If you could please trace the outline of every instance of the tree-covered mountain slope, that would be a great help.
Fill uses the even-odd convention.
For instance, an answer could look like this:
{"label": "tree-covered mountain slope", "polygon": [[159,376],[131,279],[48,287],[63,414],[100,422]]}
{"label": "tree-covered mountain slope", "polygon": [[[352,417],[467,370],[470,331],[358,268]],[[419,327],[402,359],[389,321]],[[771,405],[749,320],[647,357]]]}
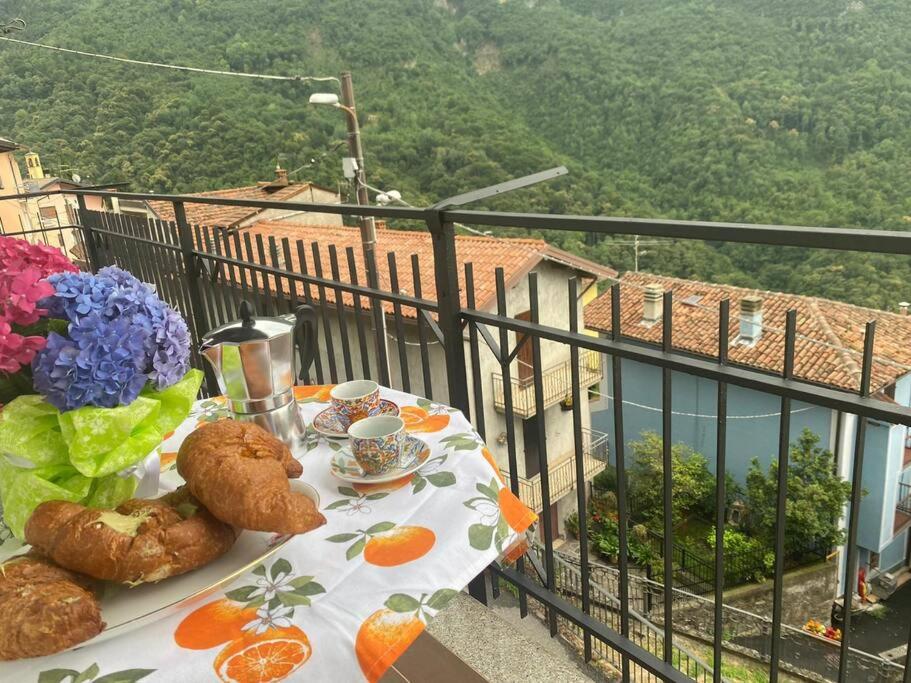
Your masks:
{"label": "tree-covered mountain slope", "polygon": [[[23,39],[134,58],[222,69],[281,74],[326,75],[353,70],[371,184],[399,190],[415,205],[559,164],[570,167],[570,178],[498,199],[493,208],[709,220],[905,229],[911,220],[911,41],[911,6],[901,0],[543,0],[293,0],[281,3],[245,0],[0,0],[0,19],[20,16],[29,23]],[[0,133],[40,151],[46,164],[101,181],[126,180],[139,190],[197,191],[267,179],[277,160],[303,177],[334,186],[340,181],[340,150],[327,153],[343,136],[343,118],[331,109],[307,106],[308,95],[328,85],[199,76],[87,59],[0,42]],[[640,266],[657,272],[831,297],[888,308],[909,297],[909,258],[667,241],[645,245]],[[553,234],[546,237],[622,269],[633,266],[628,236],[585,246],[579,234]]]}

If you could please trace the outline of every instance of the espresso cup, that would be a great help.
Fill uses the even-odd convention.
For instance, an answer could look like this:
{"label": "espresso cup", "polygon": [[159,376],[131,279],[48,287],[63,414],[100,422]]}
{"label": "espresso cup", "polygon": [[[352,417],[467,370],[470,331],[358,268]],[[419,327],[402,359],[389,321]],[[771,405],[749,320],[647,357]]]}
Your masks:
{"label": "espresso cup", "polygon": [[370,380],[355,380],[339,384],[330,390],[331,405],[338,415],[348,420],[350,425],[367,417],[375,415],[380,411],[379,387],[377,383]]}
{"label": "espresso cup", "polygon": [[347,431],[352,454],[364,472],[373,475],[386,473],[398,465],[405,440],[405,423],[400,417],[390,416],[376,416],[365,418],[351,425]]}

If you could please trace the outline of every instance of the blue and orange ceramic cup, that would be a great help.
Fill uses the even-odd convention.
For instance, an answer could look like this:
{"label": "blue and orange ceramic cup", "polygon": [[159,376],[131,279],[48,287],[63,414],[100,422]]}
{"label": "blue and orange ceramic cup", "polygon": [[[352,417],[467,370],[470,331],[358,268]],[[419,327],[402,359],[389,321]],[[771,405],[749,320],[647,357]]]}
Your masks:
{"label": "blue and orange ceramic cup", "polygon": [[375,382],[368,380],[355,380],[336,385],[330,391],[331,406],[337,414],[351,424],[370,416],[376,415],[380,411],[381,405],[379,393],[379,385]]}
{"label": "blue and orange ceramic cup", "polygon": [[375,416],[365,418],[353,424],[348,428],[349,444],[354,457],[364,472],[370,475],[383,474],[398,466],[405,439],[405,423],[400,417],[390,416]]}

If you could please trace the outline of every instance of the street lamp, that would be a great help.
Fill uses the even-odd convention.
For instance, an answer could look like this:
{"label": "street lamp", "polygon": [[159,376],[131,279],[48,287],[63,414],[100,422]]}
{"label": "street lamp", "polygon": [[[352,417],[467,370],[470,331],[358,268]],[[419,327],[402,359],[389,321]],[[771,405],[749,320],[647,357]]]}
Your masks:
{"label": "street lamp", "polygon": [[[340,79],[341,97],[333,93],[312,93],[309,98],[309,103],[313,105],[331,106],[346,112],[349,154],[354,160],[353,178],[355,183],[357,205],[366,206],[370,204],[368,192],[359,125],[356,113],[351,73],[343,72]],[[373,217],[364,215],[360,221],[361,238],[365,261],[368,286],[379,291],[379,281],[376,269],[376,229]],[[386,322],[382,307],[382,302],[376,302],[371,306],[374,316],[374,327],[378,332],[377,349],[382,378],[390,382],[387,347]]]}

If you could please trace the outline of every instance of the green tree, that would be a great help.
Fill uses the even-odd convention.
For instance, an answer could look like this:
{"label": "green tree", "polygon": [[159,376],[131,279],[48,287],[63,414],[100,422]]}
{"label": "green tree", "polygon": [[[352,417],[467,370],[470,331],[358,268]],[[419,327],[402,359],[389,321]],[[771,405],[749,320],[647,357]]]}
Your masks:
{"label": "green tree", "polygon": [[[790,556],[799,554],[807,548],[820,543],[832,546],[844,543],[845,533],[839,523],[842,510],[850,495],[851,485],[835,472],[835,460],[831,451],[819,447],[820,437],[808,429],[804,429],[797,441],[790,446],[788,471],[785,534],[786,553]],[[748,527],[752,535],[762,540],[767,547],[773,547],[775,531],[778,467],[777,459],[772,461],[765,472],[762,468],[755,457],[746,476],[746,498],[749,510]]]}
{"label": "green tree", "polygon": [[[654,432],[642,432],[641,440],[630,443],[633,464],[629,472],[629,498],[633,511],[657,529],[663,525],[663,473],[662,438]],[[678,523],[690,513],[703,510],[714,494],[715,478],[708,469],[705,457],[685,444],[677,443],[672,445],[672,503],[674,523]]]}

